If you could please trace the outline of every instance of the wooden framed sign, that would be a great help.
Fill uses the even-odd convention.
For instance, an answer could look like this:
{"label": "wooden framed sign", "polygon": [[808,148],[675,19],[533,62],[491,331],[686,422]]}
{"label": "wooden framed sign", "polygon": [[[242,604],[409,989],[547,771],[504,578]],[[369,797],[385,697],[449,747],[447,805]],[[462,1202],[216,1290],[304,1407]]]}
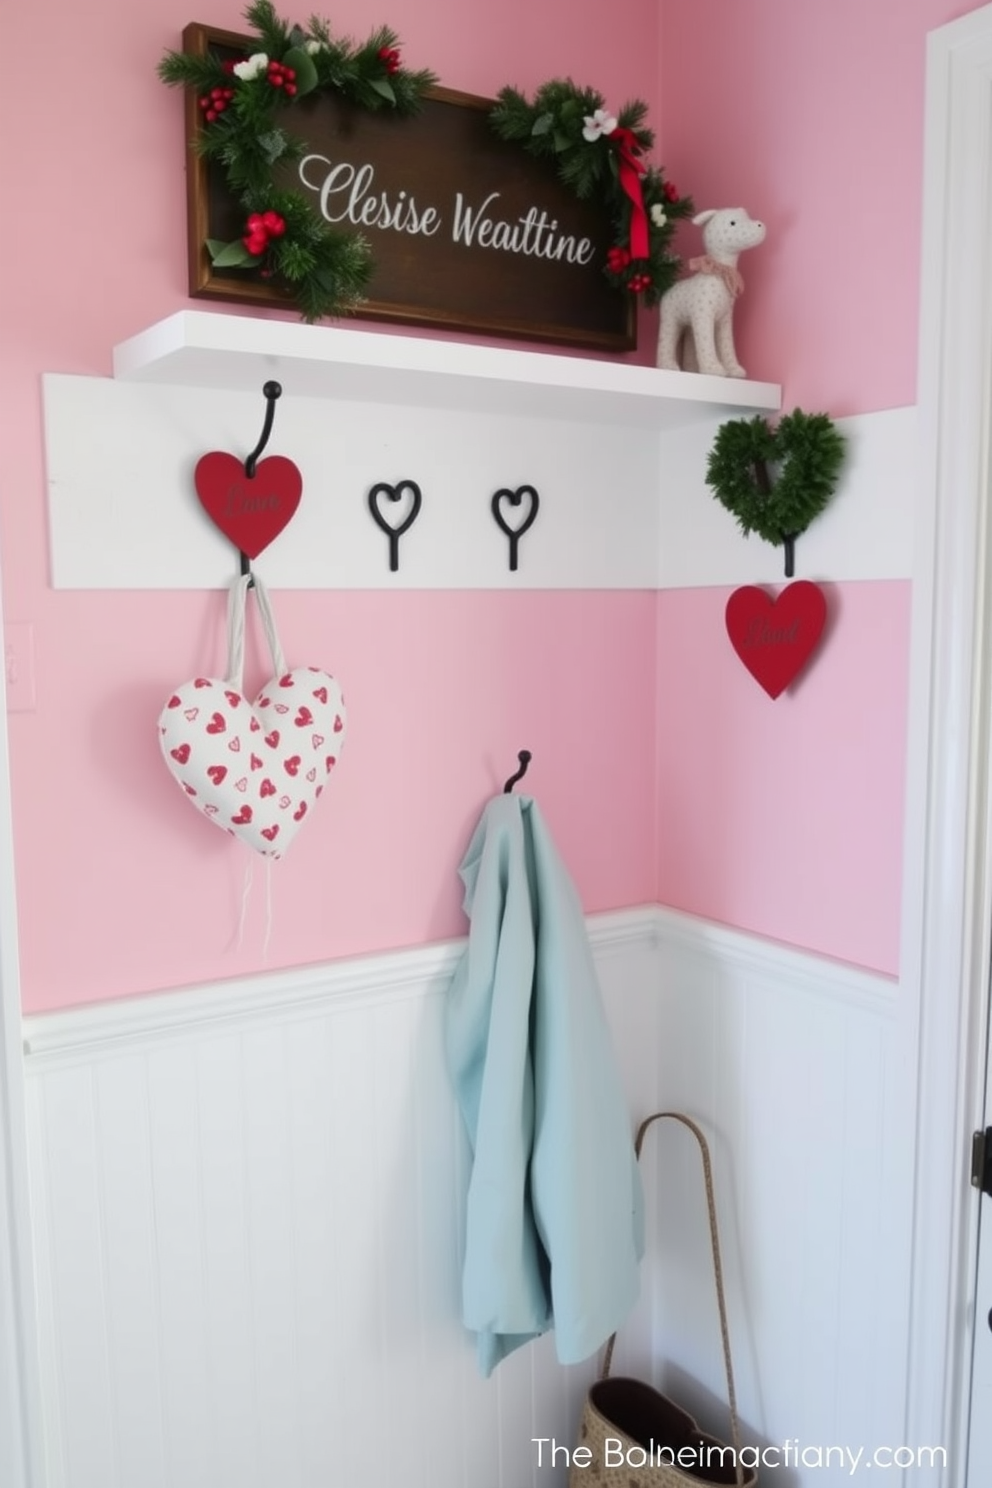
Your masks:
{"label": "wooden framed sign", "polygon": [[[325,93],[303,98],[283,112],[279,125],[306,142],[302,157],[283,168],[279,184],[302,193],[334,228],[363,235],[372,250],[374,270],[368,297],[354,313],[361,318],[565,344],[619,353],[636,347],[636,311],[633,297],[610,286],[603,274],[612,228],[594,204],[576,198],[544,163],[496,137],[487,119],[493,101],[436,87],[428,92],[421,112],[413,117],[364,111]],[[189,285],[191,296],[286,308],[293,303],[280,291],[243,268],[213,266],[205,245],[207,238],[231,241],[243,234],[243,211],[228,191],[221,169],[201,158],[191,143],[202,124],[195,98],[187,92]],[[253,48],[251,38],[193,23],[183,31],[183,48],[188,54],[240,58]]]}

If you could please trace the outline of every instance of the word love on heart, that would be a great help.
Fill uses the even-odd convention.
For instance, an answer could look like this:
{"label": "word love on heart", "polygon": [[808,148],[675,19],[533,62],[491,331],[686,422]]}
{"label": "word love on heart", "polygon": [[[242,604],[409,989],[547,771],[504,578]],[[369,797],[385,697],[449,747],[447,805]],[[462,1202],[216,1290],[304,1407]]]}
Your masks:
{"label": "word love on heart", "polygon": [[725,619],[728,635],[740,660],[771,698],[776,699],[802,671],[819,642],[826,619],[826,602],[822,590],[812,582],[802,580],[789,584],[775,599],[759,588],[748,585],[733,592],[727,602]]}
{"label": "word love on heart", "polygon": [[194,474],[194,483],[201,505],[221,532],[248,558],[254,559],[280,534],[296,512],[302,492],[302,478],[295,464],[284,456],[269,456],[258,463],[253,476],[248,477],[242,462],[228,452],[212,451],[198,461]]}

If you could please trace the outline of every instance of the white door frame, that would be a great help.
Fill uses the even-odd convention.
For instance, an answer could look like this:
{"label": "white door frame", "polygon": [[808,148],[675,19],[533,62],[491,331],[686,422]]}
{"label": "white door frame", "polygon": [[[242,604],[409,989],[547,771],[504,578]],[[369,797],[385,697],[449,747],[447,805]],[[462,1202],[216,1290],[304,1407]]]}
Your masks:
{"label": "white door frame", "polygon": [[42,1488],[42,1445],[31,1229],[29,1212],[23,1082],[23,1070],[12,853],[11,849],[5,697],[0,667],[0,1483],[18,1488]]}
{"label": "white door frame", "polygon": [[947,1446],[948,1465],[940,1480],[944,1488],[964,1488],[979,1198],[969,1182],[970,1134],[982,1124],[985,1022],[989,987],[992,889],[992,582],[989,445],[992,398],[992,4],[935,31],[928,37],[921,285],[919,400],[921,447],[913,592],[901,983],[905,1053],[917,1070],[913,1260],[906,1443]]}
{"label": "white door frame", "polygon": [[0,1483],[15,1488],[43,1488],[43,1457],[32,1242],[29,1204],[15,886],[9,774],[5,667],[0,666]]}

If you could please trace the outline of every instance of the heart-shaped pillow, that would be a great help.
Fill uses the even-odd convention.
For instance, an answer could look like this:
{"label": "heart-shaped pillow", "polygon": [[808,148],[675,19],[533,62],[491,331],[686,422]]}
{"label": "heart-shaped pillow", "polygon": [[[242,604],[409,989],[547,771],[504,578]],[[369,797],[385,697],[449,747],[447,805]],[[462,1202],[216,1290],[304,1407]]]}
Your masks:
{"label": "heart-shaped pillow", "polygon": [[229,680],[198,677],[175,689],[159,717],[159,739],[165,762],[193,804],[211,820],[265,856],[280,858],[311,812],[340,754],[346,727],[346,713],[340,688],[334,677],[312,666],[284,672],[264,686],[251,704]]}

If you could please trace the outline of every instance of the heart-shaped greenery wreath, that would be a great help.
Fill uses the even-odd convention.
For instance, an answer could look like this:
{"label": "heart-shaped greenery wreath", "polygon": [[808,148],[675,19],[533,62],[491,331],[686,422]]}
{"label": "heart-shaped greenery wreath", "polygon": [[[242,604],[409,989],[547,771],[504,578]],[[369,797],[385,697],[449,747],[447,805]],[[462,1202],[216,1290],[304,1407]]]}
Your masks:
{"label": "heart-shaped greenery wreath", "polygon": [[768,543],[785,545],[787,578],[793,575],[795,540],[824,509],[833,493],[844,458],[845,442],[828,415],[808,414],[797,408],[772,429],[762,416],[722,424],[708,458],[706,481],[720,501],[736,518],[745,536],[754,531]]}

